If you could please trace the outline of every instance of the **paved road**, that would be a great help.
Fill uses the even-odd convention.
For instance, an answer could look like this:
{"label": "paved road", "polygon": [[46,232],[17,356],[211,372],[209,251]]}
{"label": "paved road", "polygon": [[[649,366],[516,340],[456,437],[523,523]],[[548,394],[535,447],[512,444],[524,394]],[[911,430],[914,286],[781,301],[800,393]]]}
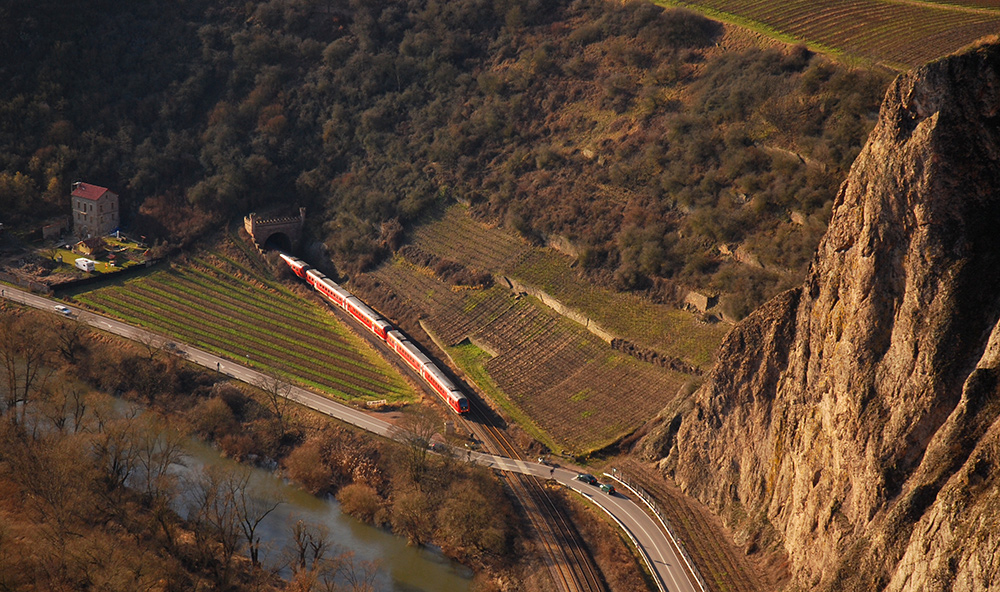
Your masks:
{"label": "paved road", "polygon": [[[661,589],[671,592],[700,592],[700,587],[692,582],[671,542],[659,523],[646,512],[639,501],[620,492],[608,496],[597,487],[576,480],[577,471],[561,467],[555,467],[471,451],[454,450],[456,456],[501,470],[526,474],[546,479],[550,478],[578,492],[613,516],[638,545],[646,560],[658,576]],[[392,425],[359,410],[292,385],[289,396],[292,400],[378,435],[392,437]],[[117,320],[69,306],[71,317],[94,327],[133,340],[161,347],[175,341]],[[177,342],[178,350],[183,352],[188,360],[250,384],[260,383],[268,377],[250,367]],[[0,295],[7,299],[58,314],[54,309],[58,302],[20,290],[4,286]]]}

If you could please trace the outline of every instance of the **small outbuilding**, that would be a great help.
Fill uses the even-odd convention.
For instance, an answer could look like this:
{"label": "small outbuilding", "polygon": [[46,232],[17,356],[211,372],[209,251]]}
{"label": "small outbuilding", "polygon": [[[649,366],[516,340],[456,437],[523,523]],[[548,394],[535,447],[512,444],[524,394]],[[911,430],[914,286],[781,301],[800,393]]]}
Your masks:
{"label": "small outbuilding", "polygon": [[101,237],[95,237],[80,241],[74,245],[74,251],[84,255],[96,257],[106,252],[106,243]]}

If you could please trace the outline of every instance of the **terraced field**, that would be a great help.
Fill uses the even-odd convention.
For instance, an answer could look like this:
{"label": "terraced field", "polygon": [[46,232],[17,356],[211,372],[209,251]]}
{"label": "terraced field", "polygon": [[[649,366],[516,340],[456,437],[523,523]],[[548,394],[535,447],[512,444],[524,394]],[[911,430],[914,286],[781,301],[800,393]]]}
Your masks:
{"label": "terraced field", "polygon": [[75,299],[90,308],[128,321],[239,362],[275,372],[346,401],[386,399],[390,401],[415,400],[415,394],[399,375],[364,342],[341,325],[330,312],[312,298],[294,293],[276,282],[263,279],[243,253],[230,246],[120,284],[76,294]]}
{"label": "terraced field", "polygon": [[[464,207],[457,206],[450,209],[440,221],[418,228],[413,240],[422,250],[453,259],[479,270],[502,273],[545,292],[569,308],[580,312],[610,332],[672,357],[677,357],[694,366],[709,367],[715,350],[730,327],[723,324],[709,324],[701,321],[693,314],[663,305],[657,305],[636,296],[598,288],[577,273],[570,258],[547,249],[534,248],[519,238],[471,219]],[[425,288],[432,291],[435,280],[429,277]]]}
{"label": "terraced field", "polygon": [[[463,365],[463,370],[533,435],[557,451],[581,454],[603,447],[634,430],[661,409],[691,377],[637,361],[611,349],[609,345],[577,323],[562,317],[533,298],[519,297],[508,289],[495,286],[485,290],[454,290],[420,268],[398,257],[370,274],[383,286],[388,286],[407,313],[423,317],[426,325]],[[377,303],[379,295],[366,293],[356,290],[364,299]]]}
{"label": "terraced field", "polygon": [[745,26],[788,41],[801,42],[845,57],[878,63],[898,69],[909,69],[949,54],[987,35],[995,35],[1000,29],[1000,10],[997,2],[988,0],[972,0],[948,2],[931,2],[916,0],[793,0],[782,2],[763,0],[657,0],[660,4],[690,8],[713,18]]}

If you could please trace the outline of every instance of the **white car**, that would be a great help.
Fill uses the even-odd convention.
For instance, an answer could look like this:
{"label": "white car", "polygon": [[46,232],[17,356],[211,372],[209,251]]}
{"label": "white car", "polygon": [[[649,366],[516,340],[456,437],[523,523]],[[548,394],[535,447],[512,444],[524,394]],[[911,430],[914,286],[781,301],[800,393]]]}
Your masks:
{"label": "white car", "polygon": [[55,305],[54,307],[55,311],[66,316],[71,316],[72,312],[69,308],[63,305]]}

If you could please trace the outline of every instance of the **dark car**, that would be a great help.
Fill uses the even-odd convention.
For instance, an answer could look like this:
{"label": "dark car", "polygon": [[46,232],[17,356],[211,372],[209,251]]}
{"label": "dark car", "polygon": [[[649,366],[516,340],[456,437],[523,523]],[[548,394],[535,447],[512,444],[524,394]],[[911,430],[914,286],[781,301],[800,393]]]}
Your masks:
{"label": "dark car", "polygon": [[576,480],[582,481],[591,485],[597,485],[598,483],[597,479],[593,475],[589,474],[582,473],[577,475]]}
{"label": "dark car", "polygon": [[615,489],[613,485],[607,484],[601,484],[600,487],[601,490],[609,495],[614,495],[616,490]]}

